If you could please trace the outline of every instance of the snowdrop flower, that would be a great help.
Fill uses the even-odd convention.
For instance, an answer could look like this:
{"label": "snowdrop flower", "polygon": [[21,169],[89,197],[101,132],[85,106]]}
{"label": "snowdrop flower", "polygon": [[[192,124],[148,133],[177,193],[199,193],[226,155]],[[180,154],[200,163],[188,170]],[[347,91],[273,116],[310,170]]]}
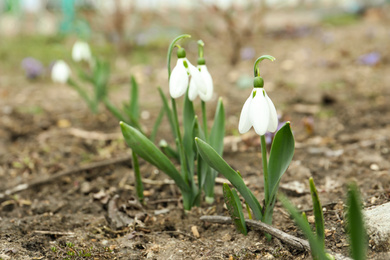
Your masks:
{"label": "snowdrop flower", "polygon": [[87,42],[80,41],[76,41],[72,49],[72,58],[75,62],[86,61],[88,62],[91,61],[92,57],[90,48]]}
{"label": "snowdrop flower", "polygon": [[70,76],[71,72],[69,67],[66,62],[62,60],[57,60],[59,61],[56,61],[52,68],[51,73],[51,75],[53,82],[62,83],[64,83],[63,84],[67,82]]}
{"label": "snowdrop flower", "polygon": [[[205,64],[200,64],[202,65],[198,65],[199,76],[201,77],[202,82],[200,81],[196,81],[194,76],[190,83],[188,95],[190,100],[194,101],[197,96],[199,95],[202,101],[206,102],[210,100],[212,96],[213,92],[213,81],[211,76]],[[200,85],[197,84],[202,84]]]}
{"label": "snowdrop flower", "polygon": [[276,132],[278,125],[278,119],[276,110],[274,104],[268,96],[266,92],[263,87],[263,79],[260,77],[256,77],[254,80],[254,87],[249,97],[244,104],[241,113],[239,123],[239,132],[242,134],[247,132],[253,125],[255,132],[259,135],[264,135],[267,131],[272,132]]}
{"label": "snowdrop flower", "polygon": [[192,87],[192,91],[198,93],[199,90],[202,94],[206,94],[206,87],[199,70],[189,62],[186,56],[185,50],[183,48],[179,48],[178,53],[177,51],[178,57],[177,63],[175,67],[172,71],[169,82],[169,90],[171,97],[175,99],[180,97],[186,92],[189,82],[191,76]]}

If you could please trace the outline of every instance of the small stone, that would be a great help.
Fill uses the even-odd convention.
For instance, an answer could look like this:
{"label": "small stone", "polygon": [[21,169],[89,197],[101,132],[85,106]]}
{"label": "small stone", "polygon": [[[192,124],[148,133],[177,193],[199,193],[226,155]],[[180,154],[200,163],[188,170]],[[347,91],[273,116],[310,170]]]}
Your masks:
{"label": "small stone", "polygon": [[370,167],[370,169],[374,171],[379,171],[379,166],[378,165],[374,163],[375,164],[371,164]]}
{"label": "small stone", "polygon": [[200,235],[198,231],[197,226],[192,226],[191,229],[192,232],[195,237],[198,238],[200,237]]}
{"label": "small stone", "polygon": [[390,218],[390,202],[369,208],[364,211],[366,228],[367,228],[367,232],[376,247],[379,247],[384,249],[389,248],[390,244],[390,221],[388,221]]}
{"label": "small stone", "polygon": [[275,259],[275,258],[272,254],[268,253],[262,257],[262,259],[271,260],[271,259]]}
{"label": "small stone", "polygon": [[315,217],[313,216],[308,216],[307,218],[309,223],[313,223],[311,224],[315,223]]}

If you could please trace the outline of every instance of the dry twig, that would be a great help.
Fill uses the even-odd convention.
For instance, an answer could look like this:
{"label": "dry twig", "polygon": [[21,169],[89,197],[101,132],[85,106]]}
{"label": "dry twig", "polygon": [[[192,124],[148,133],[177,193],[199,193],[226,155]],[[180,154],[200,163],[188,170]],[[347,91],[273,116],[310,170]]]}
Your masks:
{"label": "dry twig", "polygon": [[[245,219],[247,226],[267,233],[294,247],[298,249],[310,252],[310,247],[309,242],[303,239],[293,236],[273,227],[262,222],[248,219]],[[200,220],[209,222],[213,223],[224,224],[232,224],[231,218],[222,216],[212,216],[207,215],[200,217]],[[336,260],[352,260],[351,258],[343,256],[344,255],[334,253],[330,251],[327,252],[334,256]]]}
{"label": "dry twig", "polygon": [[4,192],[0,193],[0,199],[4,198],[7,196],[29,189],[35,187],[53,182],[62,177],[77,173],[83,171],[90,170],[114,164],[122,163],[127,161],[130,162],[131,160],[131,155],[126,155],[121,157],[109,159],[103,161],[92,163],[86,165],[73,167],[69,169],[62,170],[50,176],[43,178],[38,178],[28,183],[20,184],[10,189],[5,190]]}

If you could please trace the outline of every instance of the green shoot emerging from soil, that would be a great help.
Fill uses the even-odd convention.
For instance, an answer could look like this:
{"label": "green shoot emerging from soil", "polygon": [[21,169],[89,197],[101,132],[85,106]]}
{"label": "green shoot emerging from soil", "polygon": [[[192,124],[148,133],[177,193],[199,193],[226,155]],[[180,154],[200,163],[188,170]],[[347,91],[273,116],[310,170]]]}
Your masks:
{"label": "green shoot emerging from soil", "polygon": [[[209,166],[219,172],[227,178],[244,198],[247,205],[252,211],[254,218],[268,224],[272,224],[272,216],[279,184],[282,176],[287,169],[292,159],[294,151],[294,140],[289,121],[276,133],[271,149],[269,158],[268,160],[266,147],[265,134],[267,131],[274,132],[277,130],[278,121],[275,107],[263,88],[264,82],[260,74],[258,66],[262,60],[267,59],[272,61],[276,59],[271,56],[266,55],[258,58],[254,65],[254,87],[242,110],[240,119],[239,128],[240,133],[245,133],[253,126],[257,134],[260,134],[264,183],[264,203],[262,207],[259,202],[245,184],[240,174],[234,170],[226,163],[215,149],[201,138],[196,138],[196,143],[200,154]],[[232,219],[242,219],[235,222],[239,230],[245,230],[245,221],[243,220],[242,209],[240,202],[234,194],[228,187],[224,187],[225,197],[230,211]]]}
{"label": "green shoot emerging from soil", "polygon": [[[163,91],[159,87],[159,93],[163,102],[163,106],[160,114],[165,113],[169,121],[176,144],[176,148],[171,147],[164,141],[160,142],[161,150],[140,131],[134,127],[124,122],[120,123],[123,135],[129,147],[138,155],[164,172],[173,179],[183,195],[183,205],[185,210],[189,210],[194,206],[200,204],[203,189],[206,194],[206,202],[213,202],[214,198],[214,185],[217,172],[207,165],[197,151],[194,138],[198,137],[204,140],[209,140],[213,148],[217,150],[218,154],[222,155],[223,147],[223,139],[225,131],[225,114],[223,104],[221,99],[219,99],[214,119],[214,123],[210,131],[208,131],[206,115],[206,106],[205,102],[209,101],[213,93],[213,85],[211,77],[205,65],[204,53],[203,49],[204,43],[201,41],[198,42],[199,50],[198,67],[193,66],[186,57],[186,52],[181,46],[177,44],[180,40],[191,37],[186,34],[175,38],[169,46],[167,58],[167,65],[171,106],[169,106],[168,100]],[[201,127],[196,116],[193,102],[199,94],[202,104],[203,127]],[[179,126],[179,122],[176,99],[184,95],[183,120],[183,125]],[[170,66],[172,53],[175,48],[177,48],[177,63],[173,71]],[[176,160],[180,163],[180,171],[176,169],[169,157]],[[195,178],[196,174],[198,178],[197,184]]]}

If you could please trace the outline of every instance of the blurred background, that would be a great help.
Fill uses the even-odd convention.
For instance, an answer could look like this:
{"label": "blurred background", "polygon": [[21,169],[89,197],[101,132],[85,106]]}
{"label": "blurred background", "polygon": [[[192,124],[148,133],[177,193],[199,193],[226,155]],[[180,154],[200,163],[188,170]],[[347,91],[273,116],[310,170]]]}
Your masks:
{"label": "blurred background", "polygon": [[155,88],[160,85],[167,93],[166,51],[171,40],[179,34],[188,33],[192,35],[192,39],[182,42],[190,61],[196,63],[197,48],[196,41],[201,38],[205,43],[205,56],[208,67],[214,79],[216,93],[213,100],[214,105],[219,95],[225,99],[230,117],[228,126],[234,131],[240,109],[252,85],[252,68],[255,58],[265,54],[273,55],[277,59],[275,63],[263,62],[261,69],[269,95],[277,103],[280,114],[290,117],[284,108],[291,106],[301,114],[327,117],[336,114],[330,107],[321,106],[351,100],[353,95],[366,93],[369,84],[369,96],[374,99],[388,90],[386,73],[390,58],[389,48],[390,36],[390,0],[207,0],[199,1],[179,0],[0,0],[0,99],[6,111],[16,107],[28,113],[61,112],[87,109],[79,99],[76,92],[65,86],[54,86],[49,77],[51,64],[59,58],[71,63],[71,47],[77,39],[86,40],[91,46],[94,55],[109,60],[111,64],[110,95],[114,101],[120,102],[127,98],[129,75],[134,75],[141,87],[141,101],[145,110],[145,119],[152,118],[161,105]]}

